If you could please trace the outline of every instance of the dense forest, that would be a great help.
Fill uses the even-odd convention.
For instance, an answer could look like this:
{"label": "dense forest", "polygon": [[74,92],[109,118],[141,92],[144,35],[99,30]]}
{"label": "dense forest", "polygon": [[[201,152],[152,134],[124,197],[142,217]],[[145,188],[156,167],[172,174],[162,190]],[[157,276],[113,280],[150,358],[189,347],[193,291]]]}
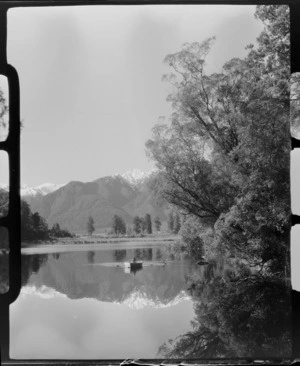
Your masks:
{"label": "dense forest", "polygon": [[197,317],[193,325],[195,330],[161,347],[160,355],[164,357],[203,357],[255,355],[261,356],[270,355],[276,356],[287,354],[290,349],[290,315],[291,311],[290,294],[290,178],[289,174],[290,150],[290,67],[289,6],[273,5],[256,7],[255,17],[264,23],[264,29],[257,40],[257,46],[248,45],[246,58],[241,59],[235,58],[227,62],[219,73],[206,74],[206,58],[214,44],[214,37],[210,38],[201,43],[184,44],[181,50],[165,57],[165,62],[170,68],[170,72],[162,78],[171,85],[172,91],[168,97],[174,111],[166,123],[158,123],[153,130],[153,137],[146,144],[149,156],[155,161],[160,173],[153,187],[156,192],[181,212],[186,218],[182,231],[188,233],[188,247],[202,254],[201,247],[212,257],[219,253],[225,258],[234,258],[240,261],[239,268],[208,281],[196,277],[189,280],[191,294],[200,305],[196,307]]}

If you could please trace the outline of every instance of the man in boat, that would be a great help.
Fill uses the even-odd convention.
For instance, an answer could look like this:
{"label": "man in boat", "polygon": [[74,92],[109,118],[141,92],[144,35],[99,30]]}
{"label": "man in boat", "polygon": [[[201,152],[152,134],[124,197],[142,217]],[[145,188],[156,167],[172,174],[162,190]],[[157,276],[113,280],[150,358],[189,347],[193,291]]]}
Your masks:
{"label": "man in boat", "polygon": [[133,259],[133,263],[136,263],[136,257],[134,255]]}

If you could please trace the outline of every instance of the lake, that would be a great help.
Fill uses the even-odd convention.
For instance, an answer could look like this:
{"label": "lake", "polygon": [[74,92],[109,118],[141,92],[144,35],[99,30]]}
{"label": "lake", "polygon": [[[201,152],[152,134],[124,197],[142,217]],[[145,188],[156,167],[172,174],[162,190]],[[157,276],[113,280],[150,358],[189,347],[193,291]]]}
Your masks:
{"label": "lake", "polygon": [[[150,243],[128,243],[68,246],[56,246],[52,245],[22,249],[22,288],[20,296],[10,307],[11,330],[10,339],[10,357],[17,359],[114,359],[137,358],[156,358],[161,344],[191,330],[191,322],[195,315],[193,301],[187,290],[187,277],[202,269],[183,253],[175,255],[166,251],[167,244],[162,242]],[[145,263],[144,268],[135,272],[131,272],[123,266],[124,262],[131,260],[134,256]]]}
{"label": "lake", "polygon": [[[284,279],[257,272],[238,259],[221,256],[210,258],[208,265],[200,266],[185,253],[165,242],[144,242],[136,242],[75,245],[67,244],[43,245],[22,249],[22,289],[18,298],[10,307],[10,357],[14,359],[122,359],[247,357],[291,357],[291,309],[290,284]],[[134,258],[143,261],[143,268],[133,272],[123,264]]]}

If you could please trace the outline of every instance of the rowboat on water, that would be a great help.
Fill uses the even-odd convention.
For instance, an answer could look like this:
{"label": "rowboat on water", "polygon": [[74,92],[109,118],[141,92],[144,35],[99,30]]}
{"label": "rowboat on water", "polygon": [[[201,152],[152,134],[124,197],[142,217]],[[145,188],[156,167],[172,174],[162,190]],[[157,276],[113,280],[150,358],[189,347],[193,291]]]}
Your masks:
{"label": "rowboat on water", "polygon": [[127,267],[131,269],[141,269],[143,266],[143,262],[141,261],[133,261],[129,262],[125,262],[124,264],[126,268]]}

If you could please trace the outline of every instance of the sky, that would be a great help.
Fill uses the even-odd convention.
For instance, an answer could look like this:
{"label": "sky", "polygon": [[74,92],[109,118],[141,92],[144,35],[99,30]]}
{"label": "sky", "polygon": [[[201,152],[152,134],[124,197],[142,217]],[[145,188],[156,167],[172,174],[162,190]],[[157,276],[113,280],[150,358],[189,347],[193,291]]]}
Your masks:
{"label": "sky", "polygon": [[[184,42],[200,42],[211,36],[216,36],[216,42],[207,60],[207,72],[219,71],[224,63],[234,57],[246,56],[245,45],[255,42],[262,29],[262,24],[254,18],[255,6],[178,5],[118,6],[103,6],[24,8],[10,9],[8,15],[8,62],[16,68],[20,77],[22,130],[21,141],[21,185],[35,186],[47,182],[62,184],[73,180],[90,181],[103,176],[121,173],[132,169],[151,170],[154,166],[145,153],[145,143],[151,136],[151,129],[158,121],[160,116],[170,116],[171,108],[166,98],[172,87],[160,79],[170,70],[163,62],[165,55],[179,51]],[[7,163],[3,153],[0,160],[0,168],[5,169]],[[2,172],[0,181],[5,183],[6,177]]]}

